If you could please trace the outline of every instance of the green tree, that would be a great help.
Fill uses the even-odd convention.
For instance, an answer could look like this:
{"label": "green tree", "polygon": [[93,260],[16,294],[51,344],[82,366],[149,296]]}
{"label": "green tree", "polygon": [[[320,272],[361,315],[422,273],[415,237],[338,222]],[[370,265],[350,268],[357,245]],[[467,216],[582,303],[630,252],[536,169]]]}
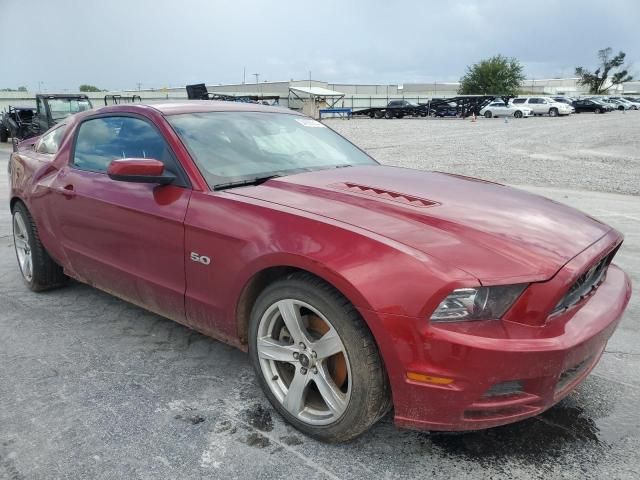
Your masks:
{"label": "green tree", "polygon": [[460,81],[461,83],[458,93],[465,95],[476,94],[516,95],[524,78],[523,67],[517,59],[513,58],[508,58],[501,55],[497,55],[487,59],[485,59],[467,68],[467,71]]}
{"label": "green tree", "polygon": [[16,89],[20,92],[27,92],[27,87],[25,86],[21,86]]}
{"label": "green tree", "polygon": [[623,66],[626,55],[622,50],[615,56],[611,58],[612,49],[609,47],[598,51],[598,57],[600,60],[600,65],[593,73],[582,67],[576,67],[575,72],[576,76],[580,77],[578,84],[588,86],[590,94],[602,94],[607,92],[612,86],[633,80],[633,78]]}
{"label": "green tree", "polygon": [[102,91],[97,87],[92,85],[82,84],[84,85],[80,85],[79,90],[81,92],[98,92]]}

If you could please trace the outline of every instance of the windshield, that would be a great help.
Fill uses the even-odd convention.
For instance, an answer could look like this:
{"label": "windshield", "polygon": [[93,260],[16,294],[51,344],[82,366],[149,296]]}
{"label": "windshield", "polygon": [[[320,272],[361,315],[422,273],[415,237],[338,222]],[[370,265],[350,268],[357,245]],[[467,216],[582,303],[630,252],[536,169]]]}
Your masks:
{"label": "windshield", "polygon": [[48,103],[52,118],[55,121],[59,121],[73,114],[91,109],[91,105],[89,101],[85,99],[73,99],[58,98],[54,99],[48,99]]}
{"label": "windshield", "polygon": [[274,175],[284,175],[308,171],[354,165],[377,165],[375,161],[346,140],[321,123],[306,117],[290,114],[251,112],[207,112],[175,115],[166,117],[187,147],[211,188],[227,183]]}

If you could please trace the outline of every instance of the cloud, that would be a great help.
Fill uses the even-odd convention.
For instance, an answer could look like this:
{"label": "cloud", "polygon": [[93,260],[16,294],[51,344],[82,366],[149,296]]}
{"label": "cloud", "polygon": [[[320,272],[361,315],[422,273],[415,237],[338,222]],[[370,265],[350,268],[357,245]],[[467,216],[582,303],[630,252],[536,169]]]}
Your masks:
{"label": "cloud", "polygon": [[41,80],[49,90],[72,89],[85,82],[104,88],[133,88],[140,81],[144,87],[178,86],[201,81],[214,83],[241,82],[244,67],[249,81],[253,72],[260,72],[260,79],[283,80],[313,77],[331,82],[398,83],[458,80],[468,65],[497,53],[518,58],[525,66],[525,73],[536,78],[572,75],[575,65],[594,66],[597,50],[608,46],[626,52],[634,73],[640,73],[640,43],[637,33],[640,5],[637,0],[608,0],[607,7],[578,0],[539,0],[535,3],[505,0],[427,1],[415,0],[395,1],[286,0],[275,2],[248,0],[222,1],[112,0],[104,3],[75,0],[38,1],[2,0],[0,40],[5,56],[0,88],[27,85],[34,89]]}

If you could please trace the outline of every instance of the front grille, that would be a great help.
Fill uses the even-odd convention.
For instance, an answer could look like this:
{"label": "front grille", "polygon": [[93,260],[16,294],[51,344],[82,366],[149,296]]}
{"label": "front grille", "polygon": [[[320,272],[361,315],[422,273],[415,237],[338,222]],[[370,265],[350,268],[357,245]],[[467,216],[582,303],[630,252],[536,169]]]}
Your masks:
{"label": "front grille", "polygon": [[576,304],[591,294],[604,281],[608,267],[617,251],[617,248],[610,253],[598,262],[592,266],[578,278],[570,288],[566,295],[560,300],[551,313],[553,315],[565,310]]}

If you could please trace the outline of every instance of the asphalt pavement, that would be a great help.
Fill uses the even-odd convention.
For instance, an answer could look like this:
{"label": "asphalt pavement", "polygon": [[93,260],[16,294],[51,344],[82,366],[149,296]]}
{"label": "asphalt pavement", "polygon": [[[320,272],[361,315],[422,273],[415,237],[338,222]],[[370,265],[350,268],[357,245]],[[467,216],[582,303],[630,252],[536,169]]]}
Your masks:
{"label": "asphalt pavement", "polygon": [[[347,444],[329,445],[312,440],[286,424],[261,393],[246,355],[228,346],[85,285],[74,283],[64,289],[38,294],[28,291],[22,283],[14,255],[9,212],[6,206],[0,209],[0,479],[94,479],[301,478],[310,479],[473,478],[581,478],[636,479],[640,477],[640,328],[638,324],[640,305],[637,292],[597,368],[573,394],[540,416],[516,424],[473,433],[447,434],[399,430],[388,416],[365,435]],[[626,241],[615,261],[631,275],[636,286],[640,280],[640,196],[544,187],[522,187],[579,208],[625,232]],[[0,146],[0,199],[8,196],[6,169],[9,148]]]}

